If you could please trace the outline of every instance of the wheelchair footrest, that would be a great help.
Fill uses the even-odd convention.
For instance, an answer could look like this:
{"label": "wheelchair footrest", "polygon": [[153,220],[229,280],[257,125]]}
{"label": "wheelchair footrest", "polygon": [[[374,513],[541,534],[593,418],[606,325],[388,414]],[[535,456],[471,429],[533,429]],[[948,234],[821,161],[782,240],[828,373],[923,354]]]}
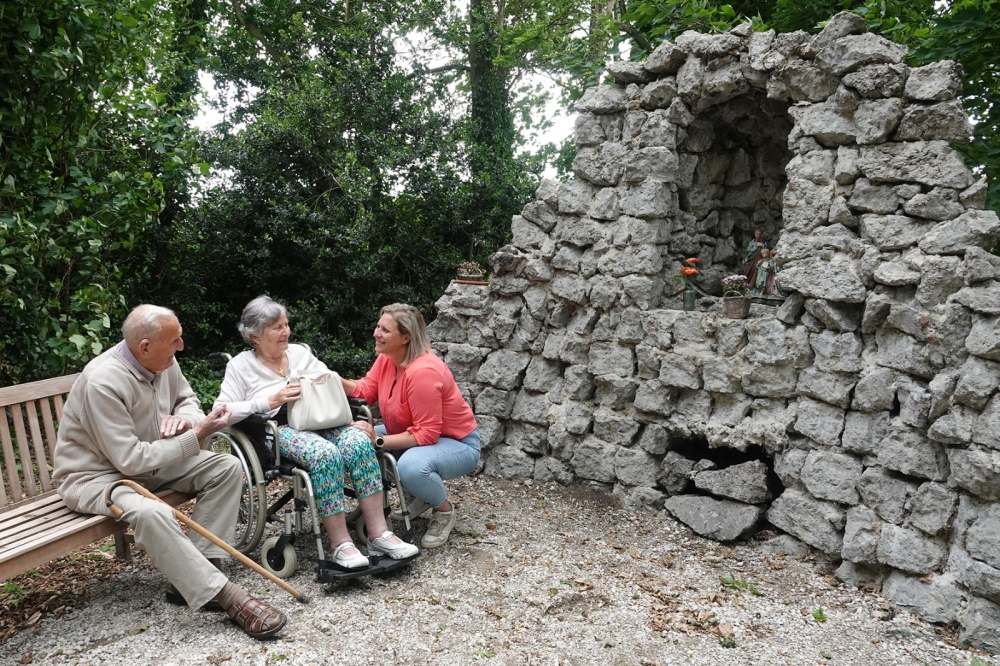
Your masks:
{"label": "wheelchair footrest", "polygon": [[387,556],[369,556],[370,563],[368,567],[360,568],[346,568],[327,560],[320,560],[317,576],[317,582],[324,583],[354,579],[365,576],[384,574],[403,568],[419,556],[419,554],[405,559],[394,559]]}

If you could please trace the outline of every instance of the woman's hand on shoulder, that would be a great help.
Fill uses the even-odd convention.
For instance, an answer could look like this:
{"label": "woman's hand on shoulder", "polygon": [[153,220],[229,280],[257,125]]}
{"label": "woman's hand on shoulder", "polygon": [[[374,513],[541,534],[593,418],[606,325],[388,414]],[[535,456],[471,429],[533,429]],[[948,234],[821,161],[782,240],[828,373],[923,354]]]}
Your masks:
{"label": "woman's hand on shoulder", "polygon": [[301,392],[301,388],[299,384],[286,384],[281,390],[269,397],[269,407],[274,410],[284,404],[296,401],[300,398]]}

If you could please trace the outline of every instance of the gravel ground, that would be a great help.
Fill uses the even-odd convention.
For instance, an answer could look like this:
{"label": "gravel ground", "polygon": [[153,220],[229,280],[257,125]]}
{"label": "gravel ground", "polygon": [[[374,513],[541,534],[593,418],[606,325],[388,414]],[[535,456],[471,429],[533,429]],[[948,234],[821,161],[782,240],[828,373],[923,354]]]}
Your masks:
{"label": "gravel ground", "polygon": [[[83,601],[18,631],[0,650],[2,663],[67,664],[522,664],[583,665],[727,664],[932,664],[968,666],[987,657],[953,647],[951,633],[898,611],[876,594],[844,587],[828,574],[829,565],[810,556],[803,561],[768,553],[760,540],[732,547],[701,539],[666,515],[635,514],[618,508],[612,496],[580,486],[562,487],[479,477],[451,482],[460,513],[456,529],[447,547],[425,553],[408,568],[385,577],[325,585],[314,582],[315,551],[308,538],[298,542],[299,572],[288,581],[314,598],[311,604],[300,604],[271,583],[233,563],[227,564],[229,576],[283,609],[290,619],[280,638],[265,642],[252,641],[220,614],[188,611],[163,602],[164,579],[141,556],[114,576],[98,576],[87,588]],[[419,534],[427,524],[422,519],[416,523]]]}

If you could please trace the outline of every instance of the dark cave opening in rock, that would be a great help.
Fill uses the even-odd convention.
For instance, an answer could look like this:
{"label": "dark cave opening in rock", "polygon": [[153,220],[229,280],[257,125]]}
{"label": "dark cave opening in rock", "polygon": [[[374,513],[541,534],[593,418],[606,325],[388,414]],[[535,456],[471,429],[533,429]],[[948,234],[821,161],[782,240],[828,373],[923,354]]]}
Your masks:
{"label": "dark cave opening in rock", "polygon": [[[728,447],[710,448],[705,438],[694,437],[685,439],[672,438],[669,458],[679,462],[677,456],[692,463],[691,471],[699,470],[706,471],[722,470],[753,461],[760,461],[766,468],[766,482],[769,499],[780,496],[784,490],[784,486],[775,471],[772,459],[761,446],[750,445],[744,451]],[[667,490],[675,494],[686,493],[703,493],[692,482],[682,485],[678,484]],[[680,463],[680,470],[687,468],[687,464]],[[711,465],[706,464],[702,461],[708,461]]]}
{"label": "dark cave opening in rock", "polygon": [[754,90],[742,96],[704,111],[680,132],[677,149],[680,167],[678,182],[678,231],[670,239],[671,259],[664,268],[675,276],[684,257],[699,257],[699,273],[692,281],[698,290],[713,295],[721,295],[720,280],[725,276],[742,272],[745,252],[756,226],[762,228],[764,244],[773,249],[782,229],[782,198],[787,180],[784,169],[793,155],[788,146],[788,137],[793,125],[788,103],[768,99],[764,91]]}

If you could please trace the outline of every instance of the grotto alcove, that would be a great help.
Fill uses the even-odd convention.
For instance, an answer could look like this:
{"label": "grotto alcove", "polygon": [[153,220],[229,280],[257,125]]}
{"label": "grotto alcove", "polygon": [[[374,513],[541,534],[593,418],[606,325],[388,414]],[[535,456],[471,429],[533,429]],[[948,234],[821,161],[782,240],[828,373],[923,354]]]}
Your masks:
{"label": "grotto alcove", "polygon": [[699,257],[699,273],[690,280],[698,290],[711,295],[721,295],[721,278],[743,272],[744,254],[756,227],[761,229],[763,242],[773,249],[782,230],[781,201],[787,182],[785,168],[792,156],[787,144],[793,123],[788,113],[789,103],[767,99],[765,91],[753,89],[738,97],[703,111],[684,130],[685,137],[678,145],[679,162],[688,167],[678,180],[678,219],[690,243],[675,243],[667,270],[678,269],[685,257]]}
{"label": "grotto alcove", "polygon": [[[1000,562],[994,542],[1000,527],[1000,261],[987,251],[1000,241],[1000,217],[985,208],[987,181],[976,179],[952,144],[970,139],[970,123],[961,106],[961,66],[947,61],[913,68],[903,62],[907,48],[868,32],[863,18],[843,12],[818,33],[754,33],[748,23],[722,35],[687,33],[659,46],[644,62],[614,62],[607,68],[613,82],[590,89],[577,104],[575,176],[561,182],[546,179],[511,224],[512,242],[492,256],[488,286],[452,284],[436,304],[438,315],[430,327],[434,348],[450,367],[480,422],[484,473],[543,482],[583,483],[614,492],[627,508],[668,512],[700,535],[721,540],[744,538],[766,522],[839,563],[835,574],[846,582],[873,580],[894,603],[936,622],[958,622],[961,642],[1000,654]],[[782,259],[781,285],[790,293],[779,308],[757,307],[746,320],[726,318],[716,297],[720,276],[737,272],[754,225]],[[675,279],[684,258],[699,258],[695,287],[706,295],[691,312],[683,309]]]}

